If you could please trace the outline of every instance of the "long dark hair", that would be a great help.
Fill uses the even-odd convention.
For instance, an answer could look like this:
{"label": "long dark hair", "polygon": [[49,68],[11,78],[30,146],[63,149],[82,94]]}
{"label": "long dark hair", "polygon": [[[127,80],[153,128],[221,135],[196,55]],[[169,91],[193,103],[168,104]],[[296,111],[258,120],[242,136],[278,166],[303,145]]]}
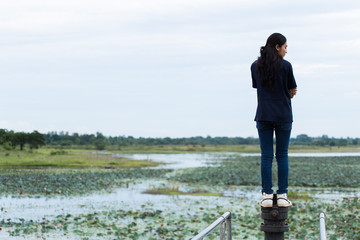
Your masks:
{"label": "long dark hair", "polygon": [[278,74],[281,62],[281,58],[278,53],[276,49],[276,45],[281,46],[287,42],[286,37],[279,33],[272,33],[268,38],[265,46],[260,47],[260,57],[259,57],[256,65],[260,78],[261,86],[269,90],[273,90],[278,78]]}

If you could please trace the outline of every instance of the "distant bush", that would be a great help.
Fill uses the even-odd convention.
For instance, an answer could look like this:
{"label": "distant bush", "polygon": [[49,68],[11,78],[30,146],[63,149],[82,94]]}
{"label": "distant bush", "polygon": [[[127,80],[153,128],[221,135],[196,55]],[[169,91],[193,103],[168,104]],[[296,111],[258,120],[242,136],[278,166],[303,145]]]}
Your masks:
{"label": "distant bush", "polygon": [[100,150],[104,150],[106,146],[104,141],[102,140],[97,140],[95,144],[96,149],[102,151]]}
{"label": "distant bush", "polygon": [[3,144],[3,148],[8,151],[12,150],[13,148],[12,143],[9,141],[8,141]]}
{"label": "distant bush", "polygon": [[68,154],[68,152],[64,150],[58,150],[54,151],[52,151],[51,150],[50,155],[64,155]]}

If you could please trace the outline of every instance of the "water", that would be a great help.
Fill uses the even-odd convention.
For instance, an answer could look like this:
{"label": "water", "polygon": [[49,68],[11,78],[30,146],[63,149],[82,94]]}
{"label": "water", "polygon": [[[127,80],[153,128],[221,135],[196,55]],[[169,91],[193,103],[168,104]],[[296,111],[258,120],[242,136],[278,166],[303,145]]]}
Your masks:
{"label": "water", "polygon": [[[171,169],[192,168],[210,166],[216,167],[218,160],[227,158],[230,156],[260,156],[260,153],[248,153],[226,152],[214,152],[212,153],[192,153],[170,154],[115,154],[115,156],[120,157],[124,157],[136,160],[149,160],[157,162],[163,162],[168,164],[158,166],[153,168],[166,168]],[[356,156],[360,156],[360,152],[330,152],[328,153],[289,153],[289,157],[333,157]]]}
{"label": "water", "polygon": [[[251,204],[256,203],[260,195],[260,191],[259,187],[239,186],[226,187],[219,189],[209,190],[216,192],[223,192],[224,197],[189,196],[185,195],[177,196],[145,194],[146,189],[156,188],[160,186],[167,186],[170,184],[165,180],[149,180],[147,181],[141,180],[127,188],[119,188],[110,193],[97,193],[86,196],[64,197],[38,197],[34,198],[28,197],[0,197],[0,204],[1,208],[0,219],[10,219],[40,220],[44,218],[50,219],[58,215],[72,214],[73,215],[121,209],[126,210],[139,210],[146,206],[150,205],[160,210],[179,209],[182,207],[188,207],[188,201],[208,201],[207,207],[221,205],[241,199],[242,204]],[[327,190],[321,190],[311,194],[311,196],[320,199],[330,201],[338,200],[347,197],[360,197],[360,192],[354,191],[342,191],[342,192]],[[302,188],[296,188],[292,190],[303,192],[311,192],[312,189]],[[187,190],[185,185],[184,190]]]}
{"label": "water", "polygon": [[46,216],[54,216],[63,214],[80,214],[106,210],[107,211],[113,209],[120,209],[126,205],[131,206],[134,208],[140,207],[141,205],[151,201],[163,201],[166,196],[143,194],[142,193],[145,189],[156,182],[153,181],[145,183],[140,183],[128,188],[120,188],[115,190],[111,193],[99,193],[86,196],[68,197],[39,197],[35,198],[23,197],[16,198],[10,197],[0,197],[0,204],[3,210],[1,213],[3,219],[12,218],[19,218],[39,220]]}
{"label": "water", "polygon": [[207,166],[214,166],[215,162],[220,159],[229,156],[225,153],[183,153],[181,154],[115,154],[115,156],[128,158],[136,160],[150,160],[156,162],[163,162],[167,164],[161,165],[152,168],[174,169],[187,168],[193,168]]}
{"label": "water", "polygon": [[[211,205],[216,206],[225,198],[221,197],[191,196],[183,195],[179,196],[159,195],[147,194],[143,193],[146,189],[153,188],[151,187],[165,182],[158,181],[156,182],[152,181],[143,181],[128,188],[119,188],[108,194],[94,194],[86,196],[74,197],[55,197],[51,198],[45,197],[34,198],[24,197],[19,198],[7,197],[0,197],[0,203],[2,210],[0,216],[3,219],[18,219],[22,218],[26,220],[40,220],[45,217],[50,219],[58,215],[72,214],[72,215],[89,213],[121,209],[126,210],[139,210],[148,205],[156,206],[156,209],[162,210],[171,209],[177,209],[182,205],[187,208],[189,205],[183,203],[192,200],[203,200],[211,198]],[[239,189],[235,192],[227,191],[227,197],[241,197],[249,202],[253,200],[254,191],[244,190]]]}
{"label": "water", "polygon": [[[60,215],[72,214],[73,215],[91,213],[101,211],[108,211],[121,209],[126,210],[138,210],[146,206],[165,211],[175,210],[179,212],[186,211],[195,201],[199,201],[206,206],[214,206],[221,205],[230,207],[241,198],[241,204],[255,205],[260,195],[259,187],[244,187],[238,186],[225,189],[221,189],[225,197],[182,196],[153,195],[142,193],[147,189],[170,185],[166,180],[139,180],[127,188],[120,188],[115,190],[111,193],[99,193],[86,196],[70,197],[39,197],[35,198],[27,197],[16,198],[10,197],[0,197],[0,204],[1,208],[0,215],[0,219],[11,219],[40,220],[43,218],[50,219]],[[260,156],[260,154],[232,153],[196,153],[174,154],[138,154],[116,155],[139,160],[149,160],[168,163],[157,167],[158,168],[172,168],[176,169],[200,167],[205,166],[215,166],[216,162],[220,159],[232,156]],[[332,201],[346,197],[360,197],[360,193],[355,191],[341,192],[336,192],[330,191],[318,191],[310,196],[327,201]],[[291,153],[290,156],[314,157],[321,157],[360,156],[360,153]],[[2,230],[0,237],[5,237],[6,233]],[[304,189],[300,189],[300,191],[310,192],[310,190]]]}

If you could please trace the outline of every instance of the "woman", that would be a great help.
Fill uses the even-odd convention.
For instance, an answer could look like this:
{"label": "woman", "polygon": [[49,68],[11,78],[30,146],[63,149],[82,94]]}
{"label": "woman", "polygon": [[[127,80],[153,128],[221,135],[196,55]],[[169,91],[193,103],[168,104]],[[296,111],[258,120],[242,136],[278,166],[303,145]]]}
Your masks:
{"label": "woman", "polygon": [[272,174],[272,163],[274,155],[273,144],[273,135],[275,131],[276,143],[276,156],[278,171],[278,177],[277,204],[280,207],[288,207],[293,204],[287,199],[288,177],[288,149],[293,120],[291,102],[291,98],[297,93],[297,87],[290,62],[283,59],[287,51],[287,40],[281,33],[274,33],[268,37],[267,41],[265,46],[261,47],[260,56],[251,66],[251,71],[253,88],[257,88],[257,94],[258,104],[255,119],[260,142],[261,154],[262,199],[260,202],[261,207],[273,207]]}

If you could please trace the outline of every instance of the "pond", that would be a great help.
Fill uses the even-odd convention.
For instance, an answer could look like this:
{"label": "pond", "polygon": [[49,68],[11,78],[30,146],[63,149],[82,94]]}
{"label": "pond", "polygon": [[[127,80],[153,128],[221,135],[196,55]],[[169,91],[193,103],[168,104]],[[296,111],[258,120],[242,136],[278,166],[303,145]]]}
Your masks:
{"label": "pond", "polygon": [[[219,213],[225,209],[234,212],[251,215],[250,222],[252,217],[256,218],[257,204],[260,193],[259,186],[226,186],[222,187],[206,186],[207,190],[224,193],[222,197],[154,195],[142,193],[148,189],[163,187],[175,187],[178,183],[165,179],[154,179],[148,180],[138,179],[131,182],[128,186],[115,189],[109,193],[96,193],[84,196],[62,197],[0,197],[0,218],[19,222],[23,220],[36,221],[50,221],[58,216],[90,214],[104,212],[115,212],[120,209],[126,211],[142,211],[146,209],[163,211],[166,216],[171,215],[172,221],[183,218],[184,214],[189,217],[198,215],[206,217],[208,211]],[[193,168],[207,166],[218,166],[219,160],[234,156],[261,156],[257,154],[231,153],[222,153],[197,153],[175,154],[138,154],[116,155],[137,160],[149,160],[169,163],[156,168],[172,168],[176,170],[172,174],[187,168]],[[337,205],[336,201],[341,201],[345,198],[360,197],[359,189],[345,189],[341,191],[332,191],[331,189],[309,188],[296,187],[291,190],[306,194],[318,200],[316,204],[327,203]],[[303,157],[323,157],[360,156],[360,153],[291,153],[290,156]],[[46,239],[83,239],[70,233],[66,238],[59,235],[46,236]],[[9,238],[8,232],[0,230],[0,239],[24,239],[22,238]],[[180,189],[185,191],[191,188],[194,184],[181,183]],[[120,220],[131,224],[132,218]],[[200,230],[204,226],[198,225],[194,227]],[[234,228],[239,228],[239,225],[234,224]],[[100,237],[91,239],[104,239]],[[249,237],[247,239],[258,239]]]}
{"label": "pond", "polygon": [[[145,194],[144,192],[148,189],[171,186],[177,183],[172,183],[165,180],[152,180],[140,180],[127,187],[116,189],[110,193],[98,193],[85,196],[65,197],[0,197],[0,205],[1,207],[0,218],[5,219],[11,218],[14,219],[39,220],[62,214],[84,214],[96,211],[107,211],[113,209],[117,209],[138,210],[147,205],[152,205],[161,210],[172,209],[181,209],[180,206],[186,202],[197,201],[211,200],[206,207],[214,207],[218,205],[227,205],[231,202],[241,199],[242,204],[256,204],[260,194],[258,186],[235,186],[212,189],[210,190],[224,193],[222,197],[193,196],[183,195],[163,195]],[[353,190],[342,191],[342,192],[326,189],[314,191],[314,189],[306,188],[292,188],[295,190],[304,193],[311,192],[310,195],[315,198],[328,202],[338,200],[347,197],[360,197],[360,192]],[[181,189],[187,191],[192,185],[187,186],[184,183]]]}
{"label": "pond", "polygon": [[156,166],[152,168],[165,168],[170,169],[189,168],[193,168],[207,166],[211,166],[217,161],[222,158],[228,157],[228,153],[183,153],[181,154],[125,154],[127,155],[121,154],[115,154],[115,156],[120,157],[124,157],[136,160],[149,160],[157,162],[164,162],[168,164]]}
{"label": "pond", "polygon": [[[2,209],[0,216],[4,219],[9,218],[20,218],[38,220],[42,219],[43,217],[54,216],[61,214],[79,214],[112,209],[124,209],[139,210],[143,206],[148,204],[155,205],[158,209],[163,210],[169,208],[178,208],[184,200],[201,200],[209,198],[202,196],[194,196],[180,195],[174,196],[148,194],[142,193],[147,189],[157,186],[168,184],[164,181],[142,181],[127,188],[119,188],[108,194],[93,194],[88,196],[70,197],[39,197],[35,198],[23,197],[19,198],[7,197],[0,198],[0,202]],[[253,197],[254,192],[247,190],[241,190],[239,189],[235,192],[228,191],[226,197],[240,197],[245,198],[250,202]],[[216,206],[219,202],[225,199],[221,197],[212,197],[212,205]]]}
{"label": "pond", "polygon": [[[248,153],[226,152],[214,152],[210,153],[192,153],[170,154],[114,154],[114,156],[120,157],[124,157],[136,160],[149,160],[157,162],[164,162],[168,164],[164,165],[160,165],[152,168],[182,169],[183,168],[192,168],[208,166],[209,167],[213,166],[213,167],[217,166],[218,160],[227,158],[230,156],[260,156],[260,153]],[[328,153],[289,153],[289,157],[337,157],[356,156],[360,156],[360,152],[330,152]]]}

